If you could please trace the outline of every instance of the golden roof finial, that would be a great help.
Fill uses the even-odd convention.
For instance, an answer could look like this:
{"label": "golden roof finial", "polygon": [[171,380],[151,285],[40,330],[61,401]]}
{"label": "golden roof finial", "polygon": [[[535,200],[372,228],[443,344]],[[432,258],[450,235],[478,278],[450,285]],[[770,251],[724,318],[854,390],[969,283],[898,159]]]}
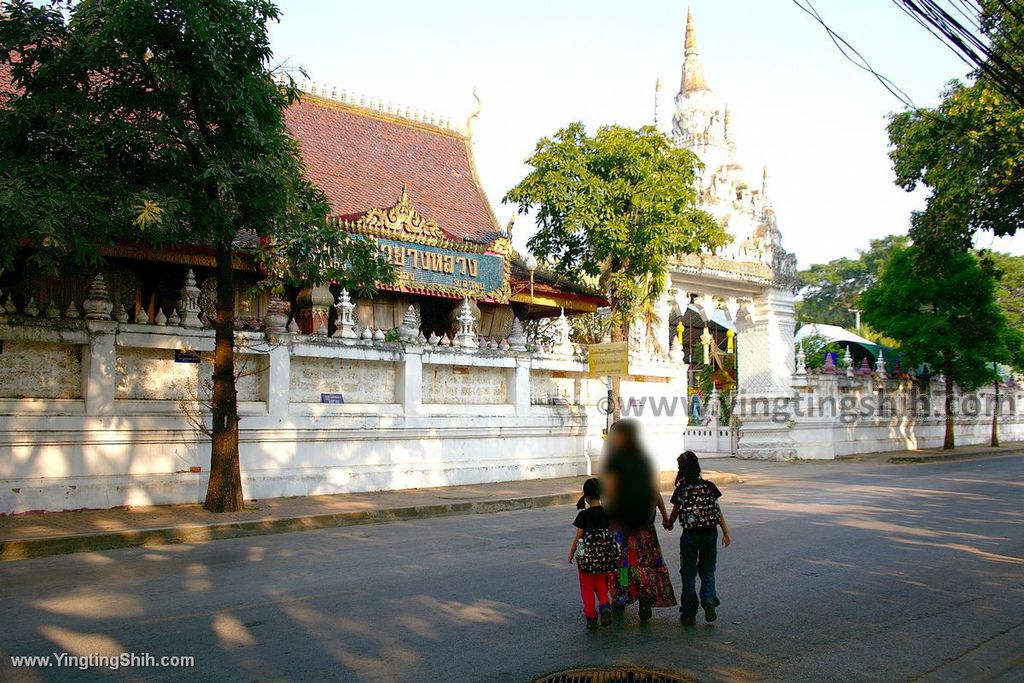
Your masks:
{"label": "golden roof finial", "polygon": [[709,90],[704,75],[703,66],[699,59],[693,19],[692,9],[688,8],[685,36],[685,57],[680,95],[692,92]]}
{"label": "golden roof finial", "polygon": [[688,7],[686,28],[685,33],[685,54],[688,56],[697,53],[697,44],[693,22],[693,17],[692,8]]}

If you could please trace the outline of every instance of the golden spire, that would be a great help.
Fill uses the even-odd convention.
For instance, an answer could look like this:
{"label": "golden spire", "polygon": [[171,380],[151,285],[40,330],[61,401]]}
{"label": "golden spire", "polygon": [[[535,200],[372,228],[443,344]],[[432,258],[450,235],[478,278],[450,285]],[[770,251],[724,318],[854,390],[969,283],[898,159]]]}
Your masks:
{"label": "golden spire", "polygon": [[660,103],[662,88],[660,77],[656,81],[654,104],[654,126],[657,128],[660,124]]}
{"label": "golden spire", "polygon": [[685,55],[688,56],[697,54],[697,44],[693,22],[692,8],[688,7],[686,28],[685,33]]}
{"label": "golden spire", "polygon": [[699,58],[693,18],[692,9],[688,8],[685,36],[685,58],[680,93],[682,95],[692,92],[709,90],[704,75],[703,66]]}

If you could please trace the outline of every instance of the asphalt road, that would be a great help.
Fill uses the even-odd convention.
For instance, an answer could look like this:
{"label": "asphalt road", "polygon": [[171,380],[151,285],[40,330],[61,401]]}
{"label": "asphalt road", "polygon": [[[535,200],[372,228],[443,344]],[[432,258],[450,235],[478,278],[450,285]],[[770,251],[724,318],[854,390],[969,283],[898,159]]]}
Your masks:
{"label": "asphalt road", "polygon": [[[673,610],[656,610],[651,624],[639,625],[634,608],[615,626],[590,634],[583,627],[574,568],[565,562],[574,510],[567,507],[404,522],[219,541],[213,543],[80,554],[0,564],[0,680],[449,681],[525,681],[557,669],[590,664],[635,664],[681,672],[703,681],[750,680],[793,681],[1024,680],[1024,456],[921,465],[842,463],[807,465],[730,463],[734,469],[755,470],[763,480],[727,488],[722,503],[732,530],[733,546],[720,553],[718,584],[723,603],[717,624],[682,628]],[[79,654],[128,652],[195,656],[195,667],[79,671],[66,668],[11,668],[11,655]],[[661,538],[678,587],[677,532]]]}

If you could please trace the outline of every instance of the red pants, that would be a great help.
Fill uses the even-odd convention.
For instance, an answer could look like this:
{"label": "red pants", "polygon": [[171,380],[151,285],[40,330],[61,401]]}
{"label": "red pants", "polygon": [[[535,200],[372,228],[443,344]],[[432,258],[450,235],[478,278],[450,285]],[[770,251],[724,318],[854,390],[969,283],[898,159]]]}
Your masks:
{"label": "red pants", "polygon": [[609,573],[586,573],[579,570],[579,578],[581,594],[585,616],[589,619],[595,619],[599,616],[595,605],[595,594],[598,607],[603,610],[610,607],[609,586]]}

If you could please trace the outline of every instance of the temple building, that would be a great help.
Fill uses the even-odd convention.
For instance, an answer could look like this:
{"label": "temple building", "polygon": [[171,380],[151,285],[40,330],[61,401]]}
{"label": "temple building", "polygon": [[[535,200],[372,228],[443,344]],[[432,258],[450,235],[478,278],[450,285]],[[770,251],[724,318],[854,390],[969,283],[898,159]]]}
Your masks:
{"label": "temple building", "polygon": [[[736,262],[758,262],[771,266],[782,277],[796,276],[796,258],[783,249],[774,209],[770,198],[768,169],[764,168],[757,184],[751,181],[739,161],[734,140],[729,106],[710,88],[700,56],[692,12],[688,12],[685,34],[684,60],[678,93],[674,96],[675,112],[669,122],[655,121],[655,125],[664,130],[677,145],[694,152],[704,166],[699,179],[700,207],[715,217],[733,239],[718,255]],[[660,80],[657,93],[660,98]]]}
{"label": "temple building", "polygon": [[[424,337],[453,338],[457,331],[457,307],[467,297],[475,317],[478,335],[496,342],[510,335],[512,321],[594,311],[605,299],[589,288],[561,280],[556,286],[551,273],[525,270],[525,260],[512,251],[510,237],[497,221],[477,177],[468,122],[463,132],[433,116],[386,111],[381,100],[356,105],[346,94],[329,96],[324,88],[306,84],[302,99],[286,111],[288,126],[298,141],[310,179],[326,193],[339,229],[376,240],[384,256],[397,268],[398,284],[382,287],[380,296],[354,301],[355,333],[397,330],[411,305]],[[206,327],[214,317],[215,285],[212,249],[188,245],[158,250],[139,243],[101,248],[108,264],[101,270],[117,314],[141,325],[182,316],[184,267],[190,269],[199,291],[197,319]],[[54,278],[27,267],[0,275],[0,288],[9,307],[63,313],[82,306],[95,273],[70,267]],[[338,286],[286,292],[285,308],[299,331],[312,335],[336,333]],[[258,275],[244,256],[246,235],[241,235],[236,327],[261,331],[270,301],[267,295],[249,294]]]}
{"label": "temple building", "polygon": [[[662,121],[662,92],[660,79],[656,87],[654,123],[679,146],[694,153],[703,165],[697,179],[698,205],[716,219],[732,240],[715,253],[681,255],[673,261],[670,289],[662,305],[671,347],[676,346],[690,368],[689,385],[703,394],[699,398],[703,403],[717,399],[718,389],[782,395],[791,391],[793,306],[797,280],[796,257],[785,251],[770,196],[767,169],[761,173],[760,183],[753,183],[738,160],[729,106],[711,87],[699,51],[693,13],[687,12],[681,75],[671,118]],[[702,370],[714,376],[714,388],[700,381]]]}
{"label": "temple building", "polygon": [[[692,15],[687,20],[681,83],[671,121],[656,120],[679,146],[692,150],[705,164],[698,188],[701,204],[734,238],[721,252],[684,254],[671,259],[668,287],[648,320],[630,330],[628,358],[609,359],[572,339],[569,318],[607,305],[602,293],[546,272],[511,249],[511,224],[502,229],[479,183],[472,156],[471,115],[462,131],[434,117],[306,83],[302,99],[285,113],[312,179],[327,194],[338,229],[371,238],[398,271],[399,281],[367,300],[331,285],[286,291],[282,298],[249,293],[259,274],[245,256],[246,235],[239,235],[235,325],[240,461],[244,496],[256,499],[591,474],[596,470],[609,417],[607,373],[620,374],[621,413],[643,420],[648,447],[662,469],[674,469],[678,452],[693,448],[703,457],[830,458],[850,453],[934,446],[942,442],[942,421],[919,409],[913,381],[889,375],[883,362],[856,370],[850,357],[827,373],[811,372],[793,342],[796,260],[783,249],[765,173],[752,184],[736,159],[728,108],[712,90],[701,63]],[[214,346],[214,254],[195,244],[160,250],[135,243],[104,246],[105,263],[96,271],[67,267],[58,278],[43,276],[23,262],[0,276],[0,513],[201,502],[211,457],[206,404]],[[843,403],[870,399],[886,408],[843,418],[806,409],[822,402]],[[1006,438],[1024,438],[1024,397],[1019,386],[1003,392],[1017,400],[1001,421]],[[958,442],[983,443],[991,431],[984,417],[960,416]],[[943,405],[942,384],[934,380],[923,387],[933,405]],[[0,94],[18,95],[0,68]]]}
{"label": "temple building", "polygon": [[[242,484],[247,499],[576,475],[593,471],[607,417],[595,407],[606,391],[601,379],[589,376],[586,350],[570,340],[570,317],[608,304],[600,292],[545,271],[511,249],[511,229],[500,225],[479,183],[472,156],[471,117],[461,131],[438,119],[304,83],[302,99],[285,113],[312,180],[327,194],[337,228],[373,240],[396,269],[399,280],[368,300],[331,285],[291,289],[280,297],[251,293],[259,275],[245,254],[249,235],[239,234],[236,264],[236,357]],[[188,243],[160,250],[141,244],[104,245],[105,262],[93,271],[67,266],[57,278],[42,275],[22,259],[0,282],[0,513],[201,501],[209,464],[209,437],[203,432],[212,366],[216,286],[213,250]],[[636,395],[685,395],[685,369],[665,358],[636,364]],[[547,318],[543,334],[531,336],[531,320]],[[0,91],[18,95],[2,77]]]}

